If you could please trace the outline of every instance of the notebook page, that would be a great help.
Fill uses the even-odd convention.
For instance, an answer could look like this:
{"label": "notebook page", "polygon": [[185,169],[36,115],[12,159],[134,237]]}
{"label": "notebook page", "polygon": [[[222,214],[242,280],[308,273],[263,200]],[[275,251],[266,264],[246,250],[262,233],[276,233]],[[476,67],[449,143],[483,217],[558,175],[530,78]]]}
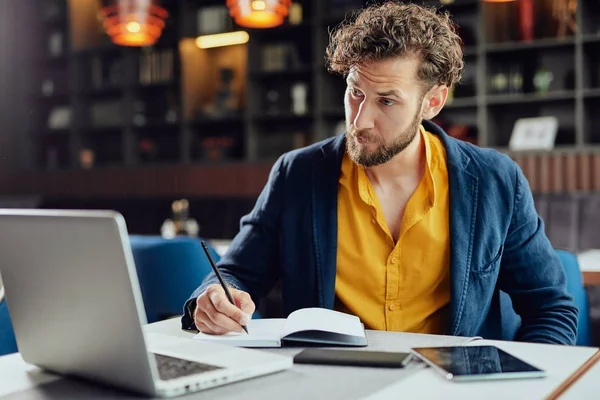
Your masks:
{"label": "notebook page", "polygon": [[363,326],[359,318],[355,316],[323,308],[306,308],[294,312],[289,315],[285,324],[281,337],[301,331],[316,330],[348,335],[361,337],[365,336]]}
{"label": "notebook page", "polygon": [[281,333],[286,319],[257,319],[255,320],[250,320],[247,326],[248,334],[244,332],[232,332],[222,335],[214,335],[206,334],[201,332],[195,335],[194,339],[238,346],[252,347],[253,345],[258,347],[263,346],[269,346],[280,342]]}

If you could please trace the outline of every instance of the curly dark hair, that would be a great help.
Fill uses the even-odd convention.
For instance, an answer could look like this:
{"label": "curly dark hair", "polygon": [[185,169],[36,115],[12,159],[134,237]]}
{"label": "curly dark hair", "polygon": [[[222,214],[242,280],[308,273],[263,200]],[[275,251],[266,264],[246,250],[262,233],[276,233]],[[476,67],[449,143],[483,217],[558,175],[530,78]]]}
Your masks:
{"label": "curly dark hair", "polygon": [[396,1],[389,1],[382,4],[373,4],[363,9],[358,15],[343,22],[330,33],[330,41],[326,51],[326,60],[329,71],[346,76],[352,67],[361,63],[382,60],[398,56],[418,56],[421,60],[419,75],[420,80],[430,87],[437,85],[445,85],[449,88],[459,81],[464,66],[462,50],[462,42],[456,31],[456,25],[452,22],[448,13],[438,12],[435,8],[411,4],[406,4]]}

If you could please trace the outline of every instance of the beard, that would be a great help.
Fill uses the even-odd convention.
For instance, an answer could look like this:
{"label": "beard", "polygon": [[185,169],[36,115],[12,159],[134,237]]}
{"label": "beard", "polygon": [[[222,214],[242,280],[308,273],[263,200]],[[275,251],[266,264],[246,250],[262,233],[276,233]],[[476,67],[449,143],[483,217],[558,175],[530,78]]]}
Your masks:
{"label": "beard", "polygon": [[[352,125],[347,129],[346,148],[349,157],[357,164],[366,167],[371,167],[383,164],[389,161],[395,156],[404,150],[413,141],[419,130],[419,126],[421,122],[420,112],[417,112],[414,117],[409,126],[399,134],[395,138],[391,143],[386,143],[380,136],[372,134],[365,130],[352,129]],[[377,149],[373,152],[368,152],[365,145],[371,143],[377,144]],[[365,139],[366,143],[362,144],[357,141],[359,137]]]}

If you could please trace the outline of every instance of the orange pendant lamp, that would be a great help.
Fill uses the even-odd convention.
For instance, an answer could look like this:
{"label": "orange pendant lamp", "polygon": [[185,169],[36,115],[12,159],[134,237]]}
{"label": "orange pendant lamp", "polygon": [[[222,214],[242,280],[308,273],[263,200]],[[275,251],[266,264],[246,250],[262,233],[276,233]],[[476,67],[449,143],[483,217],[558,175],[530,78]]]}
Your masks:
{"label": "orange pendant lamp", "polygon": [[283,24],[285,18],[288,14],[288,10],[291,4],[291,0],[227,0],[227,6],[229,7],[231,16],[237,25],[250,28],[271,28]]}
{"label": "orange pendant lamp", "polygon": [[165,25],[164,21],[168,16],[168,12],[163,8],[158,5],[156,1],[150,0],[112,0],[110,4],[100,10],[99,14],[102,20],[106,33],[110,36],[113,43],[124,46],[147,46],[155,44],[160,36]]}

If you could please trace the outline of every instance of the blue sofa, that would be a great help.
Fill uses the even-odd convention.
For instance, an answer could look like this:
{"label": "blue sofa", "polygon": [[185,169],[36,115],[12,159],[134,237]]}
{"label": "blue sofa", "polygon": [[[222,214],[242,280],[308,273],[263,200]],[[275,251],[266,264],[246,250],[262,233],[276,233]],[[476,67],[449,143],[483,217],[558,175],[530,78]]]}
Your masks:
{"label": "blue sofa", "polygon": [[[188,237],[176,237],[172,239],[165,239],[159,236],[143,236],[131,235],[130,242],[143,297],[148,322],[151,323],[181,314],[183,310],[183,305],[190,295],[199,285],[212,268],[201,246],[200,239]],[[218,254],[209,244],[209,250],[216,263],[220,258]]]}
{"label": "blue sofa", "polygon": [[0,299],[0,356],[3,355],[12,353],[17,352],[17,346],[10,317],[7,306],[6,301]]}
{"label": "blue sofa", "polygon": [[592,345],[589,307],[587,293],[583,285],[583,281],[577,257],[574,253],[562,250],[556,250],[564,266],[567,278],[567,289],[570,294],[574,296],[575,304],[579,311],[577,345],[582,346],[588,346]]}

